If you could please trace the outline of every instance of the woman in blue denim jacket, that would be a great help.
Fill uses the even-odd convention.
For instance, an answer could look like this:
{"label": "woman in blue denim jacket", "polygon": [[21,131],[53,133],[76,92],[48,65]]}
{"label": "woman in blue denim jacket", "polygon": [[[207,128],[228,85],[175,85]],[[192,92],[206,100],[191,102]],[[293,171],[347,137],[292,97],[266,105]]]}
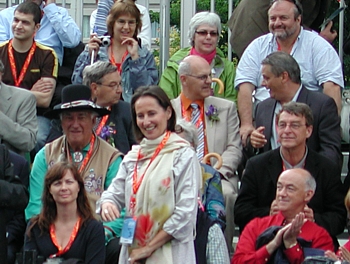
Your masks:
{"label": "woman in blue denim jacket", "polygon": [[[142,26],[141,17],[140,12],[134,3],[128,2],[116,2],[111,9],[107,21],[107,27],[110,38],[106,37],[100,38],[96,34],[92,34],[88,44],[83,52],[79,56],[76,62],[72,78],[72,84],[82,83],[82,79],[83,69],[88,65],[97,60],[108,60],[112,63],[117,66],[119,72],[122,78],[123,92],[122,94],[124,101],[130,102],[134,92],[138,87],[143,86],[154,85],[158,83],[158,71],[154,59],[153,54],[146,49],[139,46],[138,42],[137,35]],[[101,83],[100,86],[106,86]]]}

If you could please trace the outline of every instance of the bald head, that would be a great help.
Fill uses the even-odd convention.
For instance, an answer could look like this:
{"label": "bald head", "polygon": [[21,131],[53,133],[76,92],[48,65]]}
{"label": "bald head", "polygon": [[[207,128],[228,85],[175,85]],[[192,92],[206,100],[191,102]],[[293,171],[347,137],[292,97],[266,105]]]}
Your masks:
{"label": "bald head", "polygon": [[211,89],[211,70],[210,66],[206,60],[199,56],[190,55],[181,62],[179,66],[178,72],[182,87],[182,91],[187,98],[191,100],[202,100],[210,95]]}
{"label": "bald head", "polygon": [[290,217],[294,217],[297,213],[302,212],[306,204],[310,201],[314,194],[316,188],[316,184],[315,180],[309,172],[303,169],[297,168],[299,169],[292,169],[284,171],[279,177],[277,184],[276,197],[278,204],[279,209],[284,215],[288,215]]}

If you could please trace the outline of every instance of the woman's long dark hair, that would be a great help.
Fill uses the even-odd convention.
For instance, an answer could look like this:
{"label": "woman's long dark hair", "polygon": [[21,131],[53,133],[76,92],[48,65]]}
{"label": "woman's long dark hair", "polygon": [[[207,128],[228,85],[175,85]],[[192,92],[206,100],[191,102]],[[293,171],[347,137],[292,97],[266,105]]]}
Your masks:
{"label": "woman's long dark hair", "polygon": [[32,218],[30,227],[28,228],[27,235],[30,236],[30,230],[37,222],[41,232],[48,232],[51,224],[53,224],[57,216],[57,208],[56,203],[53,198],[50,192],[50,188],[53,183],[54,182],[63,178],[67,171],[70,171],[73,175],[74,178],[78,183],[80,189],[78,193],[77,201],[77,209],[78,213],[81,218],[80,226],[87,220],[94,218],[92,210],[90,205],[88,199],[84,186],[84,182],[78,170],[74,164],[64,161],[66,162],[58,162],[51,167],[48,171],[45,177],[44,187],[42,197],[42,207],[41,211],[39,215]]}

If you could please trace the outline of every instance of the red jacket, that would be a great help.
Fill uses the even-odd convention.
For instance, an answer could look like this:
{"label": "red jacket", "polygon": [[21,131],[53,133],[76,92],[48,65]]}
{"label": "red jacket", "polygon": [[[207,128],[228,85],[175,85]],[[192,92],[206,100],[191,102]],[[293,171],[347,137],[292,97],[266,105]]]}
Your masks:
{"label": "red jacket", "polygon": [[[274,225],[281,226],[284,220],[283,214],[279,213],[278,214],[261,218],[254,218],[244,229],[239,239],[236,250],[230,264],[237,263],[252,263],[256,264],[261,263],[266,263],[270,257],[265,245],[257,250],[255,248],[257,238],[261,233],[269,227]],[[299,237],[312,243],[311,247],[314,248],[326,250],[333,250],[334,248],[332,239],[326,230],[313,222],[306,221],[302,227]],[[304,259],[304,255],[301,247],[298,243],[295,247],[283,250],[290,263],[302,263]]]}

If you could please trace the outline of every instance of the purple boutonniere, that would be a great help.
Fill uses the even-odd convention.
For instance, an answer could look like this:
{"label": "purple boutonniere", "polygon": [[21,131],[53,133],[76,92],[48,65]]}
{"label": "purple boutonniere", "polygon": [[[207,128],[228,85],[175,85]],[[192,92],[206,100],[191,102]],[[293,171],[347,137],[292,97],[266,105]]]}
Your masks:
{"label": "purple boutonniere", "polygon": [[106,141],[111,145],[114,147],[115,147],[113,135],[113,134],[117,133],[115,132],[117,131],[110,126],[107,125],[103,127],[100,134],[100,137]]}
{"label": "purple boutonniere", "polygon": [[218,111],[216,106],[210,105],[205,113],[208,117],[211,122],[211,126],[213,126],[213,123],[219,121],[220,121],[220,119],[218,115]]}

